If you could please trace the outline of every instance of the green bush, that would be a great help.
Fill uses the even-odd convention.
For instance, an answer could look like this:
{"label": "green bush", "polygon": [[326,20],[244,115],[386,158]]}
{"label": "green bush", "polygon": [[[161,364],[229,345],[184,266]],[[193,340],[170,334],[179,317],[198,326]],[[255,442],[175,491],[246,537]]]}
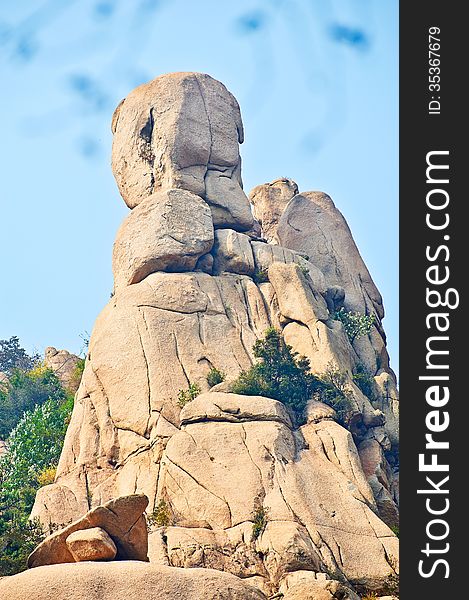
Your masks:
{"label": "green bush", "polygon": [[15,368],[11,372],[8,383],[0,388],[0,439],[6,439],[11,430],[18,424],[24,412],[33,410],[36,405],[42,405],[49,398],[59,401],[64,401],[67,394],[54,372],[50,369],[39,366],[28,372]]}
{"label": "green bush", "polygon": [[304,357],[299,357],[284,341],[281,333],[274,328],[269,328],[265,333],[264,338],[257,340],[253,347],[254,356],[260,360],[247,371],[243,371],[231,387],[231,391],[238,394],[266,396],[280,401],[290,406],[298,415],[302,414],[309,399],[317,388],[318,380],[309,371],[310,367],[309,360]]}
{"label": "green bush", "polygon": [[26,411],[7,439],[7,453],[0,458],[0,546],[2,558],[0,562],[0,575],[10,575],[26,568],[25,559],[38,542],[43,533],[38,524],[28,521],[37,490],[43,482],[49,481],[54,469],[58,463],[66,430],[73,405],[73,398],[66,395],[64,400],[50,399],[30,410]]}
{"label": "green bush", "polygon": [[316,389],[316,395],[318,399],[336,410],[339,422],[345,425],[352,408],[352,400],[351,393],[347,385],[347,375],[343,372],[339,371],[332,363],[328,363],[325,372],[319,378],[319,383]]}
{"label": "green bush", "polygon": [[207,381],[210,387],[211,388],[220,383],[224,381],[226,377],[224,373],[216,368],[212,368],[207,376]]}
{"label": "green bush", "polygon": [[26,562],[29,555],[40,542],[44,539],[45,535],[37,519],[25,523],[13,521],[9,523],[9,529],[0,534],[0,577],[15,574],[26,569]]}
{"label": "green bush", "polygon": [[260,268],[262,269],[256,269],[252,277],[255,283],[259,284],[262,283],[267,282],[269,281],[268,274],[268,269],[264,268]]}
{"label": "green bush", "polygon": [[268,521],[269,508],[258,505],[255,509],[253,517],[252,537],[252,541],[255,541],[264,531]]}
{"label": "green bush", "polygon": [[195,399],[201,392],[199,385],[192,383],[187,390],[179,390],[177,397],[178,401],[178,405],[182,408],[188,403]]}
{"label": "green bush", "polygon": [[172,521],[171,513],[170,508],[164,499],[162,499],[152,513],[146,517],[149,533],[153,527],[158,527],[167,526],[171,525]]}
{"label": "green bush", "polygon": [[375,384],[374,380],[372,376],[362,364],[358,364],[352,377],[354,382],[359,388],[365,396],[366,396],[372,401],[376,399]]}
{"label": "green bush", "polygon": [[334,319],[342,322],[344,329],[351,343],[356,339],[368,334],[370,332],[375,321],[375,315],[366,315],[356,312],[348,311],[343,307],[335,312],[333,316]]}
{"label": "green bush", "polygon": [[9,377],[15,369],[28,370],[32,370],[40,358],[38,354],[30,356],[26,353],[25,349],[20,346],[18,336],[13,336],[8,340],[0,340],[0,372],[4,373]]}

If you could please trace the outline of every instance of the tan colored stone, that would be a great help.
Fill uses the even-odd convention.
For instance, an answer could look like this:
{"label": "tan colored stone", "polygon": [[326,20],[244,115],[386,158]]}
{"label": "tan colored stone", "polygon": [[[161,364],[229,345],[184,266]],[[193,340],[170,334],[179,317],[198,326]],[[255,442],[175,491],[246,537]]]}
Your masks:
{"label": "tan colored stone", "polygon": [[298,192],[298,186],[293,180],[286,178],[279,178],[270,183],[263,184],[256,187],[250,192],[249,197],[253,205],[254,215],[261,225],[262,233],[269,242],[278,243],[276,232],[279,220],[289,202]]}
{"label": "tan colored stone", "polygon": [[103,528],[97,527],[88,529],[75,531],[68,536],[65,541],[68,548],[72,556],[76,562],[87,561],[113,560],[117,554],[117,549],[112,539]]}
{"label": "tan colored stone", "polygon": [[133,495],[115,499],[88,512],[85,516],[57,532],[47,537],[30,555],[28,559],[28,568],[64,563],[76,561],[67,542],[70,535],[81,530],[97,528],[104,529],[116,545],[118,558],[122,560],[147,560],[148,542],[148,536],[145,517],[143,513],[148,504],[148,498],[143,495]]}
{"label": "tan colored stone", "polygon": [[313,327],[318,320],[326,322],[329,318],[329,314],[324,298],[309,285],[299,266],[293,263],[285,264],[279,262],[275,262],[270,265],[268,272],[269,280],[273,287],[276,293],[281,313],[286,317],[293,320],[301,322],[309,327]]}
{"label": "tan colored stone", "polygon": [[137,88],[122,101],[114,113],[112,128],[114,134],[112,160],[113,171],[122,196],[130,208],[137,206],[140,202],[160,189],[181,188],[197,194],[206,200],[211,207],[215,226],[246,230],[253,226],[253,219],[248,200],[242,189],[239,144],[243,142],[243,129],[239,107],[236,100],[221,83],[207,75],[199,73],[171,73],[159,77]]}
{"label": "tan colored stone", "polygon": [[306,417],[307,423],[318,423],[318,422],[326,419],[331,420],[337,420],[337,414],[335,410],[331,407],[321,402],[313,399],[308,402],[306,409]]}
{"label": "tan colored stone", "polygon": [[288,248],[308,254],[310,261],[324,273],[327,286],[337,285],[345,289],[345,305],[347,309],[369,314],[375,312],[380,319],[384,316],[382,299],[358,251],[347,223],[328,195],[321,192],[304,192],[292,198],[279,220],[276,235],[280,244]]}
{"label": "tan colored stone", "polygon": [[213,244],[214,237],[211,213],[207,204],[199,196],[184,190],[172,189],[154,193],[139,204],[126,218],[120,227],[115,240],[113,252],[113,269],[115,281],[115,290],[128,285],[138,283],[151,273],[159,271],[189,271],[194,269],[198,258],[210,251]]}
{"label": "tan colored stone", "polygon": [[266,596],[259,590],[233,575],[209,569],[183,569],[133,561],[118,561],[106,563],[87,562],[39,567],[31,571],[27,571],[0,581],[0,597],[4,600],[70,600],[154,600],[166,600],[176,598],[180,600],[266,600]]}
{"label": "tan colored stone", "polygon": [[237,423],[249,421],[275,421],[291,427],[292,422],[284,404],[273,399],[257,396],[247,396],[230,393],[212,392],[200,395],[193,401],[186,404],[180,414],[181,425],[187,425],[191,423],[210,421],[223,421]]}
{"label": "tan colored stone", "polygon": [[230,229],[217,229],[215,233],[215,241],[213,250],[214,260],[213,270],[215,274],[219,274],[223,272],[228,272],[248,275],[252,275],[254,271],[254,260],[249,236]]}

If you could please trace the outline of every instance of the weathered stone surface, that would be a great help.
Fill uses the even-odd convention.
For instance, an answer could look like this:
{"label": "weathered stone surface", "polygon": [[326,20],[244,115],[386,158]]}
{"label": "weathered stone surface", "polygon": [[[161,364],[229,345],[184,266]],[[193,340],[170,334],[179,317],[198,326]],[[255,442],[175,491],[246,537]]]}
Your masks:
{"label": "weathered stone surface", "polygon": [[221,83],[207,75],[199,73],[171,73],[157,78],[137,88],[126,97],[117,108],[113,117],[112,130],[114,135],[113,142],[112,166],[121,194],[131,209],[159,189],[182,188],[202,197],[211,205],[215,227],[231,227],[240,231],[250,229],[254,222],[248,200],[242,189],[239,144],[243,142],[244,135],[239,107],[236,100]]}
{"label": "weathered stone surface", "polygon": [[70,535],[81,530],[97,528],[104,529],[111,538],[117,549],[117,558],[123,560],[136,560],[147,561],[148,537],[145,517],[143,513],[148,504],[148,498],[143,495],[133,495],[115,499],[88,512],[85,516],[45,539],[31,554],[28,559],[28,568],[72,562],[76,562],[67,541]]}
{"label": "weathered stone surface", "polygon": [[99,527],[82,530],[78,530],[72,533],[66,538],[65,542],[72,556],[76,562],[87,561],[113,560],[117,554],[117,549],[112,539],[105,530]]}
{"label": "weathered stone surface", "polygon": [[314,327],[317,321],[326,321],[330,318],[326,303],[323,297],[310,286],[300,268],[296,263],[285,264],[278,262],[273,262],[269,268],[268,272],[269,280],[275,290],[281,312],[286,317],[293,320],[302,322],[309,327]]}
{"label": "weathered stone surface", "polygon": [[256,588],[230,574],[210,569],[183,569],[133,561],[120,561],[107,563],[87,562],[39,567],[31,571],[27,571],[0,581],[0,597],[4,600],[71,600],[155,600],[166,600],[176,598],[180,600],[266,600],[266,596]]}
{"label": "weathered stone surface", "polygon": [[349,587],[338,581],[318,578],[316,573],[300,572],[289,574],[285,579],[282,586],[284,600],[360,600],[360,597]]}
{"label": "weathered stone surface", "polygon": [[80,358],[66,350],[58,350],[53,347],[48,347],[45,349],[44,362],[45,366],[53,370],[64,387],[74,393],[76,392],[79,384],[79,380],[76,376],[76,366]]}
{"label": "weathered stone surface", "polygon": [[252,275],[255,268],[253,254],[249,237],[245,234],[239,233],[231,229],[218,229],[215,233],[215,241],[213,250],[214,260],[213,270],[215,274],[219,274],[223,272],[228,272],[241,274]]}
{"label": "weathered stone surface", "polygon": [[308,402],[306,409],[306,417],[307,423],[317,423],[320,421],[327,419],[332,420],[336,420],[337,416],[336,411],[331,407],[319,401],[313,399]]}
{"label": "weathered stone surface", "polygon": [[[264,404],[272,403],[271,409],[262,408],[261,418],[271,415],[271,420],[259,420],[252,410],[250,417],[241,407],[235,411],[236,394],[207,394],[185,406],[181,416],[184,426],[168,442],[161,461],[158,496],[166,498],[178,528],[195,527],[211,532],[213,546],[217,547],[218,532],[232,530],[246,522],[253,521],[260,501],[267,511],[266,528],[256,542],[256,549],[264,555],[263,563],[271,581],[278,581],[285,571],[300,569],[319,570],[325,568],[339,577],[345,576],[352,581],[372,583],[375,589],[380,589],[395,570],[387,560],[397,560],[397,541],[392,532],[376,516],[373,494],[362,471],[357,450],[348,431],[330,419],[302,426],[300,437],[295,436],[290,428],[278,420],[275,400],[263,399]],[[224,395],[228,404],[221,411],[199,410],[212,395],[217,397],[216,405],[220,405]],[[192,560],[200,564],[206,554],[201,551]],[[232,415],[244,413],[245,422],[236,422]],[[192,403],[196,420],[187,422]],[[197,547],[203,547],[203,541],[197,534]],[[186,550],[181,557],[189,561]],[[369,565],[369,556],[373,556],[373,566]]]}
{"label": "weathered stone surface", "polygon": [[249,421],[275,421],[292,427],[291,419],[284,404],[273,399],[259,396],[248,396],[230,393],[215,392],[211,391],[200,395],[194,400],[186,405],[181,412],[180,417],[181,425],[187,425],[191,423],[210,421],[223,421],[237,423]]}
{"label": "weathered stone surface", "polygon": [[227,374],[227,379],[236,377],[242,369],[248,369],[253,362],[252,346],[271,324],[262,294],[249,277],[229,274],[213,277],[204,273],[154,273],[143,281],[118,291],[98,318],[91,339],[82,384],[78,393],[58,469],[57,483],[40,489],[32,512],[47,528],[53,523],[66,524],[78,518],[88,510],[88,494],[91,498],[91,506],[102,504],[115,496],[145,492],[152,507],[156,494],[160,456],[167,441],[179,425],[178,391],[187,389],[190,383],[197,383],[203,391],[208,391],[207,376],[213,366]]}
{"label": "weathered stone surface", "polygon": [[279,243],[276,233],[279,220],[289,202],[298,192],[298,186],[293,180],[286,178],[279,178],[271,183],[267,183],[256,187],[250,192],[249,197],[253,205],[254,215],[261,225],[261,229],[263,234],[269,242]]}
{"label": "weathered stone surface", "polygon": [[185,190],[171,189],[155,193],[144,200],[129,214],[120,227],[115,240],[113,252],[113,268],[116,290],[124,286],[137,283],[153,272],[162,271],[189,271],[194,269],[198,258],[210,251],[213,245],[214,235],[210,209],[203,199]]}
{"label": "weathered stone surface", "polygon": [[326,287],[324,275],[317,267],[308,261],[300,254],[278,245],[265,243],[260,241],[252,241],[252,248],[256,269],[258,271],[267,273],[270,266],[273,262],[292,263],[297,263],[305,274],[307,273],[311,281],[313,288],[322,295],[326,294]]}
{"label": "weathered stone surface", "polygon": [[393,497],[392,490],[392,480],[393,476],[390,468],[385,458],[381,444],[376,439],[364,439],[359,446],[359,454],[362,467],[365,475],[374,495],[380,517],[387,524],[391,527],[399,525],[399,518],[398,509]]}

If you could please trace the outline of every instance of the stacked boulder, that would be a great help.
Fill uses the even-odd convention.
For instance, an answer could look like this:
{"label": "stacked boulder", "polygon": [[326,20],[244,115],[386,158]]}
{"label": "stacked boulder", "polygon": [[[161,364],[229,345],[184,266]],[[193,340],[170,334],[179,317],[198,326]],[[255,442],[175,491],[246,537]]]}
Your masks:
{"label": "stacked boulder", "polygon": [[[236,584],[231,595],[192,594],[191,598],[263,598],[282,593],[284,598],[357,598],[355,591],[390,592],[394,586],[398,565],[398,540],[389,526],[396,520],[395,467],[387,462],[397,447],[397,398],[395,378],[390,368],[381,321],[384,315],[381,298],[358,252],[347,224],[328,196],[314,192],[300,194],[294,181],[283,179],[254,188],[249,201],[242,188],[239,147],[244,131],[237,101],[220,82],[200,73],[167,74],[134,90],[117,108],[113,118],[113,169],[121,194],[131,211],[118,231],[113,256],[115,292],[94,326],[83,376],[54,484],[39,489],[33,511],[47,529],[54,523],[69,524],[114,498],[145,493],[150,503],[146,513],[155,515],[164,505],[164,515],[149,534],[149,565],[191,578],[198,590],[200,569],[230,572]],[[305,423],[298,427],[284,403],[260,396],[241,396],[230,392],[230,382],[254,363],[253,346],[269,327],[277,327],[294,350],[310,359],[311,371],[320,376],[331,364],[345,376],[354,415],[346,429],[338,423],[335,410],[313,398],[307,407]],[[334,313],[342,307],[375,317],[371,332],[352,343]],[[380,403],[363,394],[352,377],[359,363],[371,373]],[[192,385],[200,388],[201,394],[181,409],[178,395]],[[214,368],[226,374],[226,381],[210,389],[206,378]],[[73,556],[73,530],[65,545]],[[156,583],[153,598],[160,598]]]}

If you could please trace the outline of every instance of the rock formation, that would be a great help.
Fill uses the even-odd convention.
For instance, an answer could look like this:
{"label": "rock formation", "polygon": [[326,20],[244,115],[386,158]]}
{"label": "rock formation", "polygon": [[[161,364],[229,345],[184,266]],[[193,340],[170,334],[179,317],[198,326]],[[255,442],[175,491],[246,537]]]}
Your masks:
{"label": "rock formation", "polygon": [[[238,103],[220,82],[198,73],[166,74],[132,92],[117,108],[113,118],[113,170],[124,201],[132,210],[117,234],[113,258],[115,293],[96,321],[54,485],[39,489],[32,513],[47,527],[87,518],[85,513],[121,495],[144,494],[150,499],[147,514],[160,515],[149,536],[149,566],[122,563],[120,588],[116,587],[116,569],[98,565],[68,564],[60,574],[69,590],[80,567],[80,581],[95,578],[117,592],[108,598],[137,597],[142,581],[155,581],[153,598],[263,598],[281,592],[286,600],[313,598],[357,598],[356,592],[391,593],[397,573],[398,541],[390,527],[397,518],[395,483],[397,436],[397,400],[395,378],[390,368],[381,321],[384,315],[381,298],[359,254],[345,220],[325,193],[300,193],[293,180],[283,179],[255,188],[251,196],[256,222],[241,183],[239,145],[244,139]],[[311,372],[320,376],[330,367],[341,372],[351,406],[349,418],[340,425],[335,410],[312,397],[301,425],[281,401],[230,393],[230,382],[254,363],[253,344],[272,326],[280,330],[288,344],[310,360]],[[335,312],[342,307],[376,317],[370,333],[351,342]],[[192,385],[200,388],[201,394],[181,409],[178,395]],[[355,377],[360,365],[366,369],[372,391],[365,396]],[[210,389],[206,378],[214,367],[226,375],[226,380]],[[18,576],[18,590],[28,589],[28,573]],[[214,596],[216,584],[232,591]],[[253,525],[257,520],[263,521],[255,535]]]}
{"label": "rock formation", "polygon": [[45,349],[44,360],[45,366],[53,370],[64,387],[74,393],[76,392],[79,384],[79,379],[76,375],[76,368],[80,358],[66,350],[58,350],[53,347],[48,347]]}

